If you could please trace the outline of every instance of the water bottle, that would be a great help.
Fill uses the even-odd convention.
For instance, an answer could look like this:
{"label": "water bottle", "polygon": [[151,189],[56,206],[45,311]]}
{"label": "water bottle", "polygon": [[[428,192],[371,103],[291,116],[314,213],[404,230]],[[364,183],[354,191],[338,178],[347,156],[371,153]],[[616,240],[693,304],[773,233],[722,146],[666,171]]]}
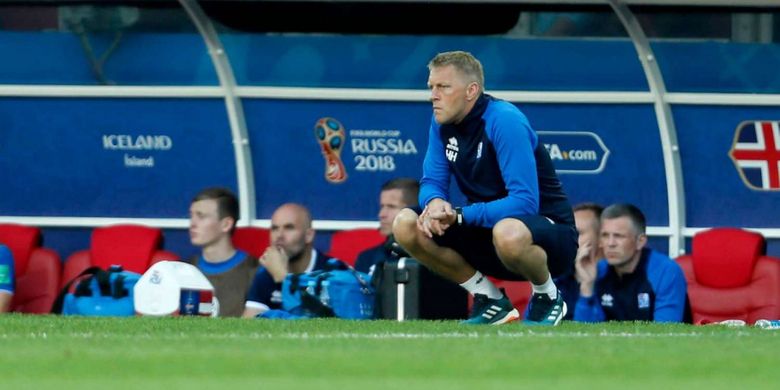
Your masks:
{"label": "water bottle", "polygon": [[326,306],[330,307],[329,285],[329,281],[328,280],[324,280],[321,286],[321,290],[319,298],[321,303]]}
{"label": "water bottle", "polygon": [[316,282],[313,280],[309,280],[307,284],[306,291],[308,293],[313,296],[315,295],[316,286]]}
{"label": "water bottle", "polygon": [[774,320],[758,319],[754,324],[756,327],[764,329],[773,330],[780,329],[780,320]]}

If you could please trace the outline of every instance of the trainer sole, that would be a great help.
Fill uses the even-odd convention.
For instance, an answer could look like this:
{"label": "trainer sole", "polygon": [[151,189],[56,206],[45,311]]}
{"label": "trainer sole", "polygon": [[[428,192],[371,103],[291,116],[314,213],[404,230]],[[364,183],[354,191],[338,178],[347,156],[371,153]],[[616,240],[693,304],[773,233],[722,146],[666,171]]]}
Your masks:
{"label": "trainer sole", "polygon": [[519,319],[520,315],[517,309],[515,308],[506,315],[501,319],[497,321],[490,323],[490,325],[500,325],[515,321]]}

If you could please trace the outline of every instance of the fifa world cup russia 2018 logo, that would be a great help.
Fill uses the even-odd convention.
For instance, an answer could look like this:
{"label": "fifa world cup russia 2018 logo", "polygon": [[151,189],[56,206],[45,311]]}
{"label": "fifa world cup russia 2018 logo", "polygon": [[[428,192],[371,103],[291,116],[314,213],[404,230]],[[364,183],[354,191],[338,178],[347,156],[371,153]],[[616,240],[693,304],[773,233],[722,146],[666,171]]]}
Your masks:
{"label": "fifa world cup russia 2018 logo", "polygon": [[343,183],[347,178],[347,173],[340,156],[345,140],[345,130],[342,124],[334,118],[329,117],[325,117],[318,120],[314,128],[315,135],[320,146],[325,162],[325,177],[328,182],[333,183]]}

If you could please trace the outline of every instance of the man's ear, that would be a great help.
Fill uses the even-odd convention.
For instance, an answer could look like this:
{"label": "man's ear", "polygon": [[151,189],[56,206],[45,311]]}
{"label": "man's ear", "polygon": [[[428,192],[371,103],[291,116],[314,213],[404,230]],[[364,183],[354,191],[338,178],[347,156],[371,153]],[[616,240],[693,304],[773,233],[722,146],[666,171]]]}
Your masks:
{"label": "man's ear", "polygon": [[306,228],[305,237],[306,243],[309,244],[313,243],[315,235],[315,230],[312,228],[308,228],[307,230]]}
{"label": "man's ear", "polygon": [[468,85],[466,90],[467,100],[469,101],[474,100],[478,97],[480,92],[480,88],[478,84],[475,82],[473,82]]}
{"label": "man's ear", "polygon": [[220,223],[221,225],[221,230],[226,233],[228,233],[232,230],[235,225],[236,221],[233,217],[228,216],[221,219]]}
{"label": "man's ear", "polygon": [[645,246],[647,243],[647,235],[645,234],[640,234],[637,239],[637,250],[642,250]]}

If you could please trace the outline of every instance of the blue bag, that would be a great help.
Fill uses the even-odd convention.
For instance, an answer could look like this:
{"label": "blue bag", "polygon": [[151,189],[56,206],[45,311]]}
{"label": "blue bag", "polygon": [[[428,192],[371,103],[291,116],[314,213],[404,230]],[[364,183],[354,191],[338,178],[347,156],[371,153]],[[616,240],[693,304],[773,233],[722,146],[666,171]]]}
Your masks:
{"label": "blue bag", "polygon": [[316,271],[304,274],[290,274],[284,279],[282,289],[282,306],[284,310],[297,316],[310,317],[335,317],[347,319],[368,319],[373,318],[375,294],[374,288],[369,283],[370,278],[367,274],[357,271],[343,263],[331,261],[329,265],[330,270]]}
{"label": "blue bag", "polygon": [[[100,316],[135,316],[134,303],[134,286],[142,275],[124,270],[118,266],[112,266],[108,271],[95,267],[88,268],[65,286],[55,302],[52,312],[67,315]],[[77,283],[74,292],[69,292],[72,283]]]}

